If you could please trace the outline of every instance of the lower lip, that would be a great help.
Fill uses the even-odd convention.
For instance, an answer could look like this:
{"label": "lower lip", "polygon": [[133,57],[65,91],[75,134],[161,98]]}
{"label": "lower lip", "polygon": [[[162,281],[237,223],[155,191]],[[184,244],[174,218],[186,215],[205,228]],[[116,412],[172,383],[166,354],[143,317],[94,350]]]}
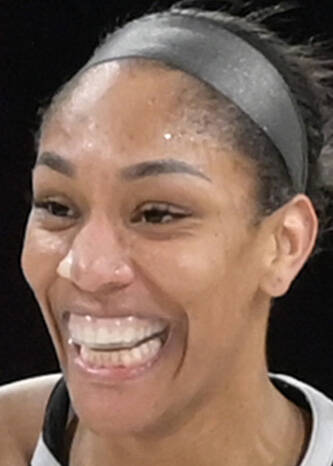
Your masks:
{"label": "lower lip", "polygon": [[70,344],[70,351],[75,366],[84,376],[92,379],[93,380],[109,384],[113,384],[128,380],[133,380],[143,376],[150,372],[158,364],[168,345],[170,335],[168,333],[167,340],[162,345],[157,354],[151,359],[143,364],[137,365],[134,367],[112,366],[106,367],[94,367],[82,358],[80,354],[80,347],[74,344]]}

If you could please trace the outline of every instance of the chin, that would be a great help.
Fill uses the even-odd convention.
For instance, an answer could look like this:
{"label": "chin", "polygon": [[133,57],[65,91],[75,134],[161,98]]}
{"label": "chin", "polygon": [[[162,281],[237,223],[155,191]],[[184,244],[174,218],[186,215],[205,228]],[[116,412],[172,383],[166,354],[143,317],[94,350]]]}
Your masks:
{"label": "chin", "polygon": [[69,381],[68,386],[73,407],[79,419],[82,426],[102,437],[146,435],[161,429],[163,422],[163,413],[165,410],[158,401],[150,396],[131,395],[128,391],[114,387],[98,387],[98,389],[92,385],[87,385],[83,386],[74,381]]}

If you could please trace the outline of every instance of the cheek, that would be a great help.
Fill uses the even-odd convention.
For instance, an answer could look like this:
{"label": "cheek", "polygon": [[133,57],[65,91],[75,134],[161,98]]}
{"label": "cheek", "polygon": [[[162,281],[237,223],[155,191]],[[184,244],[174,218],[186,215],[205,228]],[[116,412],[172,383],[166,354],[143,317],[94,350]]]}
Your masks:
{"label": "cheek", "polygon": [[207,301],[213,302],[219,284],[224,282],[228,268],[228,256],[220,238],[216,237],[207,240],[206,237],[199,239],[194,237],[159,244],[140,246],[140,250],[136,247],[135,254],[140,262],[140,267],[150,282],[172,302],[186,313],[190,319],[195,317],[207,308]]}
{"label": "cheek", "polygon": [[43,300],[46,291],[56,278],[56,271],[59,263],[66,253],[67,249],[67,243],[66,239],[58,236],[57,234],[42,230],[35,226],[33,221],[29,221],[26,232],[21,260],[22,268],[24,274],[27,281],[34,292],[38,300]]}
{"label": "cheek", "polygon": [[181,381],[186,388],[181,388],[191,393],[196,390],[205,390],[207,379],[214,388],[220,379],[220,374],[230,372],[239,352],[240,344],[245,338],[250,318],[247,306],[255,290],[255,279],[244,288],[244,281],[249,272],[249,264],[251,260],[249,248],[243,247],[237,242],[232,243],[231,236],[217,235],[206,235],[202,238],[189,238],[183,242],[176,242],[157,247],[155,251],[148,248],[145,252],[141,251],[140,257],[146,259],[141,268],[150,273],[149,278],[163,294],[167,296],[168,302],[175,305],[181,321],[186,320],[186,339],[184,343],[184,358],[182,364]]}
{"label": "cheek", "polygon": [[239,241],[233,241],[231,236],[217,233],[213,235],[204,235],[199,242],[198,238],[189,238],[182,242],[167,243],[162,246],[158,245],[140,251],[140,257],[142,269],[151,282],[172,302],[176,304],[188,321],[189,329],[189,338],[194,346],[201,346],[204,339],[206,344],[210,336],[218,335],[217,339],[212,338],[209,345],[220,339],[222,333],[226,339],[245,325],[250,316],[247,310],[249,303],[256,292],[256,277],[250,266],[253,262],[253,252],[248,242]]}

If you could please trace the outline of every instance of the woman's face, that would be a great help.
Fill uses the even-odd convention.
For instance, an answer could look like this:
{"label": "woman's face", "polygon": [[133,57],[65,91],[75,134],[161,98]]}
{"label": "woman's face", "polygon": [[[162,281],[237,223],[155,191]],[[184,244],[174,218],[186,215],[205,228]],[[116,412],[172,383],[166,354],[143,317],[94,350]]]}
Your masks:
{"label": "woman's face", "polygon": [[37,162],[33,175],[34,204],[28,223],[22,259],[24,273],[36,296],[50,331],[78,415],[89,427],[101,432],[140,432],[189,415],[200,407],[208,406],[231,387],[257,353],[256,341],[260,319],[255,312],[259,297],[264,226],[254,226],[254,200],[253,171],[247,161],[228,146],[223,147],[210,135],[198,127],[182,102],[182,94],[192,83],[192,79],[179,72],[162,70],[155,67],[110,63],[87,72],[76,87],[55,108],[43,128]]}

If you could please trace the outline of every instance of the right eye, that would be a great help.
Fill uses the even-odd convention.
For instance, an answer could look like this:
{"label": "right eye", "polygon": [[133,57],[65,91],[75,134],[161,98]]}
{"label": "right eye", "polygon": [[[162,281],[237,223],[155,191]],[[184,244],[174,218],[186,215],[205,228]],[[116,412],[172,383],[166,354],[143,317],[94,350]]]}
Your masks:
{"label": "right eye", "polygon": [[36,199],[33,203],[34,208],[42,211],[48,215],[56,217],[68,218],[72,218],[76,215],[75,214],[73,210],[67,206],[56,201],[51,200],[43,201],[38,201]]}

